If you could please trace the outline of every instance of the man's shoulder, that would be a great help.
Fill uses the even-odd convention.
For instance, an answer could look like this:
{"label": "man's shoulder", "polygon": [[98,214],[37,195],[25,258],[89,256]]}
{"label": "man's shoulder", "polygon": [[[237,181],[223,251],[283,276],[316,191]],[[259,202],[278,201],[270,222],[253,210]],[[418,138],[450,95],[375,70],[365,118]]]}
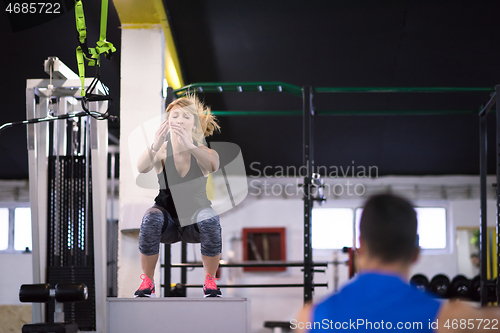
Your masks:
{"label": "man's shoulder", "polygon": [[359,298],[376,300],[382,298],[389,301],[397,302],[402,299],[409,301],[415,304],[424,305],[433,305],[438,308],[441,302],[430,294],[417,289],[401,279],[393,276],[380,274],[362,274],[349,281],[338,291],[324,298],[317,306],[334,306],[335,303],[349,302],[349,300]]}

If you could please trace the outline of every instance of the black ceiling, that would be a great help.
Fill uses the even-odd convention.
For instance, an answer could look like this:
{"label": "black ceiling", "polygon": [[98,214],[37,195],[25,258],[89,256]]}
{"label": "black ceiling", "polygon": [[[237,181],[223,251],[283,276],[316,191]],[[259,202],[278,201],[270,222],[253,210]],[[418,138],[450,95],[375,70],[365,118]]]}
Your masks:
{"label": "black ceiling", "polygon": [[[334,87],[493,87],[500,82],[500,48],[496,44],[500,39],[499,2],[495,0],[473,1],[400,0],[288,1],[176,1],[164,0],[168,13],[186,83],[208,82],[281,81],[301,86]],[[317,116],[315,126],[315,164],[325,166],[364,166],[378,166],[379,175],[478,174],[479,168],[478,116],[473,114],[429,116]],[[4,11],[0,16],[0,34],[4,49],[0,56],[3,67],[2,74],[3,111],[0,115],[0,123],[25,119],[25,79],[45,76],[41,65],[46,56],[57,55],[76,72],[74,50],[76,46],[73,11],[66,15],[32,29],[12,33]],[[299,166],[302,162],[302,118],[292,116],[275,116],[257,117],[240,116],[236,117],[219,117],[222,131],[211,140],[234,142],[240,145],[247,167],[253,162],[260,162],[260,166]],[[489,99],[489,92],[473,93],[421,94],[315,94],[314,101],[317,110],[476,110]],[[203,97],[214,110],[299,110],[302,106],[302,99],[287,94],[266,92],[207,94]],[[0,179],[27,178],[26,134],[23,128],[10,128],[0,136]],[[103,79],[110,87],[115,99],[119,98],[119,53],[113,60],[103,64]],[[96,41],[99,16],[99,4],[88,2],[85,8],[92,40]],[[108,39],[120,47],[120,34],[118,18],[111,2]],[[494,152],[490,152],[490,172],[495,172]],[[118,124],[110,124],[111,131],[117,135]],[[494,117],[490,117],[490,133],[494,132]],[[118,114],[119,106],[116,102],[113,113]]]}

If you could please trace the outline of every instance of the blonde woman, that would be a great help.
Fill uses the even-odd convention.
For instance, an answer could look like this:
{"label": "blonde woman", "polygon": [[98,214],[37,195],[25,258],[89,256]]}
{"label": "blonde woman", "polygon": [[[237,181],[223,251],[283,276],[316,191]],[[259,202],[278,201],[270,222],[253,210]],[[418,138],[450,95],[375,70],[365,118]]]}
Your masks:
{"label": "blonde woman", "polygon": [[218,267],[222,246],[219,216],[212,210],[210,201],[207,197],[206,190],[207,175],[219,169],[219,158],[218,153],[203,144],[204,138],[213,134],[214,130],[220,129],[213,114],[194,94],[173,101],[166,109],[166,116],[156,133],[154,141],[150,148],[146,149],[140,157],[137,166],[139,172],[146,173],[154,168],[157,173],[160,189],[154,205],[146,211],[141,224],[139,236],[139,245],[143,282],[135,293],[134,297],[155,297],[154,270],[158,259],[160,243],[171,244],[180,241],[191,243],[201,243],[201,255],[205,272],[204,297],[221,297],[220,289],[216,285],[214,276]]}

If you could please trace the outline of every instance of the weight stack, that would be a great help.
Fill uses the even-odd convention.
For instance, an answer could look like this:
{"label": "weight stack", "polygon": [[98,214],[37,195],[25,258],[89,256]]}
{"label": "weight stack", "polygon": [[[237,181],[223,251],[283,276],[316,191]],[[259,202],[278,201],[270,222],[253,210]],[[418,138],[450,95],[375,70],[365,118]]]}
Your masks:
{"label": "weight stack", "polygon": [[[86,301],[73,303],[64,303],[65,322],[77,323],[79,331],[96,331],[95,304],[95,296],[94,273],[93,267],[85,267],[69,266],[67,267],[50,267],[48,272],[49,276],[48,282],[53,289],[56,284],[63,282],[84,283],[88,288],[88,298]],[[51,314],[46,319],[47,322],[54,322],[53,314],[55,310],[55,299],[52,297],[48,303],[47,314]]]}
{"label": "weight stack", "polygon": [[[46,281],[53,287],[58,283],[66,282],[71,283],[84,283],[88,286],[89,298],[84,302],[64,305],[65,319],[69,322],[77,323],[80,331],[96,331],[95,294],[93,226],[92,193],[90,158],[90,153],[87,157],[83,155],[61,156],[49,156],[48,175],[48,212],[47,277]],[[54,304],[53,299],[49,304],[46,313],[46,322],[53,322]]]}

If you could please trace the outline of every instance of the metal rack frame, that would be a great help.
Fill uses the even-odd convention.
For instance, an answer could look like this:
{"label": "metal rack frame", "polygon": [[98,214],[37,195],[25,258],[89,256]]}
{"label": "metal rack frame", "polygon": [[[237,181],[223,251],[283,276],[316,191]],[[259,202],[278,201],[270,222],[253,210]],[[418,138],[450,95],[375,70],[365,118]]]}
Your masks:
{"label": "metal rack frame", "polygon": [[[93,248],[94,258],[93,262],[95,299],[95,321],[96,331],[105,331],[106,325],[106,298],[98,295],[106,295],[106,242],[105,205],[102,204],[106,197],[106,182],[107,174],[101,170],[106,170],[107,160],[107,121],[102,121],[89,117],[77,106],[77,113],[68,113],[65,98],[75,99],[81,96],[81,83],[79,79],[58,80],[40,79],[28,79],[26,86],[27,121],[5,124],[2,128],[27,124],[27,140],[29,175],[30,201],[33,240],[32,259],[34,283],[46,283],[48,268],[48,226],[53,222],[48,220],[48,199],[46,194],[50,185],[48,177],[49,145],[48,134],[50,133],[48,123],[61,119],[66,119],[87,117],[88,126],[86,135],[87,139],[88,156],[92,161],[92,168],[87,170],[86,179],[92,179],[91,193],[86,192],[92,198],[91,209],[85,210],[86,217],[85,222],[92,221],[92,229],[93,244],[87,245]],[[32,315],[33,322],[44,322],[46,307],[42,304],[33,304]],[[65,147],[67,128],[66,124],[60,123],[53,133],[60,139],[58,146]],[[89,102],[90,112],[97,112],[103,114],[107,109],[107,101]],[[56,108],[57,115],[53,116],[49,115],[49,103],[52,98],[63,100]],[[92,78],[86,78],[84,82],[84,89],[92,84]],[[101,95],[105,94],[102,87],[97,87],[96,92]],[[48,88],[51,83],[53,86],[52,93]],[[62,147],[60,153],[64,155]]]}
{"label": "metal rack frame", "polygon": [[[499,236],[500,226],[500,191],[499,187],[500,181],[500,103],[497,98],[500,96],[500,85],[497,85],[494,92],[484,108],[479,112],[480,134],[480,236],[479,240],[481,265],[480,269],[481,285],[480,283],[481,293],[481,305],[486,305],[488,302],[488,293],[489,289],[496,288],[496,297],[497,303],[500,307],[500,279],[498,279],[500,271],[499,267],[500,259],[500,240]],[[487,116],[496,104],[496,168],[496,213],[497,269],[497,278],[496,284],[487,280]]]}
{"label": "metal rack frame", "polygon": [[[216,83],[196,83],[174,90],[170,88],[167,93],[167,103],[172,102],[175,97],[180,96],[188,92],[200,93],[245,92],[285,92],[298,97],[302,97],[303,103],[303,110],[244,111],[211,111],[217,116],[246,116],[303,115],[303,162],[307,167],[308,172],[304,179],[304,251],[304,262],[299,264],[304,267],[304,303],[311,302],[315,285],[313,277],[314,271],[314,266],[321,266],[312,260],[311,217],[314,199],[311,195],[311,182],[314,163],[314,118],[318,115],[349,115],[353,116],[378,115],[438,115],[461,114],[477,114],[478,110],[315,110],[313,102],[314,94],[329,93],[451,93],[493,92],[493,88],[485,87],[382,87],[375,88],[358,87],[315,87],[307,86],[301,87],[281,82],[248,82]],[[500,184],[500,104],[496,101],[500,93],[500,86],[495,86],[495,92],[488,103],[479,113],[481,149],[480,154],[481,166],[480,170],[481,186],[480,250],[481,268],[481,285],[482,289],[481,298],[482,305],[487,303],[487,289],[494,286],[486,281],[486,246],[487,242],[486,233],[486,210],[486,116],[496,102],[497,120],[497,165],[496,170],[497,184]],[[181,250],[181,264],[171,264],[170,246],[165,246],[164,295],[168,296],[170,292],[171,276],[171,267],[181,267],[181,284],[188,288],[196,285],[186,285],[187,267],[201,267],[201,264],[187,263],[187,255],[186,244],[183,242]],[[500,240],[499,236],[500,198],[500,191],[497,185],[497,247],[498,263],[500,263]],[[498,300],[500,305],[500,279],[497,279],[496,291]],[[230,266],[221,264],[220,267],[245,267],[243,266]],[[290,267],[286,263],[282,263],[285,267]]]}

